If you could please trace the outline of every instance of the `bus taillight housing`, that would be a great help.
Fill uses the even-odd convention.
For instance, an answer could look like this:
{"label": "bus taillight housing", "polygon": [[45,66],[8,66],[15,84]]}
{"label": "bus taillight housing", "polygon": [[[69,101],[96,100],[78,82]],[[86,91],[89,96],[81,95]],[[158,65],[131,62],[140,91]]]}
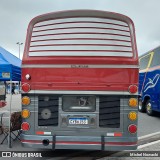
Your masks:
{"label": "bus taillight housing", "polygon": [[138,87],[135,85],[130,85],[128,90],[130,90],[128,91],[132,94],[134,94],[138,92]]}
{"label": "bus taillight housing", "polygon": [[130,126],[129,124],[128,130],[131,134],[135,134],[137,131],[137,126],[133,124],[131,124]]}
{"label": "bus taillight housing", "polygon": [[30,127],[29,123],[25,122],[23,122],[21,126],[21,128],[23,131],[27,131],[31,128]]}
{"label": "bus taillight housing", "polygon": [[29,90],[31,89],[29,84],[28,83],[24,83],[22,86],[22,91],[27,93],[27,92],[31,91]]}

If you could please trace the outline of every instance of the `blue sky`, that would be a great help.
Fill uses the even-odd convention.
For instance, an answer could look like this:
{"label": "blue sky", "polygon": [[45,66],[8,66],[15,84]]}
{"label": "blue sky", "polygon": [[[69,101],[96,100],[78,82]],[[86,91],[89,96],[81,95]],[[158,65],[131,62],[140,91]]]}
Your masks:
{"label": "blue sky", "polygon": [[63,10],[78,9],[93,9],[109,11],[124,14],[130,17],[134,22],[136,30],[136,34],[138,50],[139,54],[140,55],[160,45],[160,34],[159,30],[160,26],[160,9],[159,11],[160,1],[158,0],[0,0],[0,21],[1,19],[0,28],[0,46],[3,47],[18,57],[18,47],[17,42],[22,42],[23,44],[21,47],[21,58],[23,53],[26,34],[28,24],[31,19],[38,15],[51,12]]}

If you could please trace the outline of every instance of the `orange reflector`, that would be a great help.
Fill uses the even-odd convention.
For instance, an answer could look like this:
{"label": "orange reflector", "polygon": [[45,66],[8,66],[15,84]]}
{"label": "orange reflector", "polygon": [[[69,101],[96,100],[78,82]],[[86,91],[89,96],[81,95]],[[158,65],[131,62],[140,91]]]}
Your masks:
{"label": "orange reflector", "polygon": [[137,119],[137,113],[135,112],[131,112],[128,114],[128,118],[133,121]]}
{"label": "orange reflector", "polygon": [[30,98],[26,96],[25,95],[22,99],[22,105],[29,105],[30,103]]}
{"label": "orange reflector", "polygon": [[122,135],[122,133],[114,133],[114,136],[117,137],[121,137]]}
{"label": "orange reflector", "polygon": [[38,131],[36,131],[36,134],[39,135],[51,135],[51,132]]}
{"label": "orange reflector", "polygon": [[122,133],[120,132],[117,132],[113,133],[108,133],[105,135],[112,137],[121,137],[122,135]]}
{"label": "orange reflector", "polygon": [[37,131],[36,134],[39,135],[44,135],[44,132],[42,131]]}
{"label": "orange reflector", "polygon": [[137,107],[138,105],[138,100],[136,98],[133,98],[129,99],[129,106],[132,107]]}
{"label": "orange reflector", "polygon": [[22,118],[29,118],[30,114],[30,111],[26,109],[22,110],[21,114]]}

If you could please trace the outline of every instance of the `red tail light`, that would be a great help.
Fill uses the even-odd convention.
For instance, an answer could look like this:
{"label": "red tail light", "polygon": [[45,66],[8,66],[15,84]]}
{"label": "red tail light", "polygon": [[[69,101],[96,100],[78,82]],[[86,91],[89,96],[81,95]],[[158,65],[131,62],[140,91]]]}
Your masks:
{"label": "red tail light", "polygon": [[133,134],[137,132],[137,126],[133,124],[131,124],[130,126],[129,124],[128,131]]}
{"label": "red tail light", "polygon": [[30,127],[29,123],[25,122],[23,122],[21,126],[21,128],[23,131],[27,131],[31,128]]}
{"label": "red tail light", "polygon": [[27,92],[31,91],[30,90],[30,85],[28,83],[24,83],[22,86],[22,91]]}
{"label": "red tail light", "polygon": [[138,87],[136,85],[132,85],[130,86],[129,87],[129,92],[133,94],[138,92]]}

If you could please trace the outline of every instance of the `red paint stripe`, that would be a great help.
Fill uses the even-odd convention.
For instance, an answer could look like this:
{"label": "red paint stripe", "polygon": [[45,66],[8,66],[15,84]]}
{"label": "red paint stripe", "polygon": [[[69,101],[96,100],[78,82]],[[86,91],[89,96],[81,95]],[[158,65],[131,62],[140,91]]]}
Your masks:
{"label": "red paint stripe", "polygon": [[28,51],[31,52],[83,52],[81,51],[88,52],[123,52],[130,53],[133,51],[127,51],[113,50],[35,50],[33,51]]}
{"label": "red paint stripe", "polygon": [[[87,142],[73,141],[57,141],[56,144],[75,144],[90,145],[88,144],[93,145],[93,144],[96,145],[100,145],[103,143],[101,142]],[[121,146],[136,145],[137,145],[137,142],[105,142],[105,145],[108,145]],[[42,144],[42,141],[36,140],[21,140],[22,143],[37,143],[35,144],[39,143],[37,144]],[[51,141],[50,143],[56,143],[52,141]]]}
{"label": "red paint stripe", "polygon": [[45,29],[41,30],[33,31],[34,33],[46,31],[58,30],[62,30],[75,29],[98,29],[111,30],[121,31],[131,33],[129,31],[121,29],[111,28],[97,27],[68,27],[64,28],[59,28]]}
{"label": "red paint stripe", "polygon": [[[102,24],[107,24],[119,26],[126,27],[128,28],[128,26],[114,23],[111,23],[107,22],[109,23],[105,22],[100,22],[86,21],[78,21],[74,22],[66,22],[56,23],[52,23],[44,25],[40,25],[33,27],[36,28],[42,27],[55,25],[64,24],[71,24],[74,23],[72,24],[81,23],[89,23]],[[95,16],[94,18],[96,18]]]}
{"label": "red paint stripe", "polygon": [[97,145],[95,144],[100,145],[101,145],[101,142],[87,142],[73,141],[57,141],[56,144],[86,144],[86,145],[88,144],[92,144]]}
{"label": "red paint stripe", "polygon": [[114,34],[106,33],[102,33],[88,32],[80,32],[68,33],[64,33],[66,32],[62,33],[50,34],[49,34],[32,36],[33,37],[38,37],[49,36],[62,35],[67,35],[80,34],[89,34],[93,35],[95,34],[98,35],[96,34],[105,35],[110,35],[119,36],[126,37],[130,37],[130,36],[119,34]]}
{"label": "red paint stripe", "polygon": [[128,40],[112,39],[98,38],[63,38],[61,39],[49,39],[37,40],[33,40],[30,42],[34,42],[47,41],[55,41],[68,40],[66,41],[71,40],[94,40],[92,41],[96,40],[100,40],[101,42],[101,40],[106,41],[104,40],[109,41],[116,41],[120,42],[118,41],[123,42],[132,42]]}
{"label": "red paint stripe", "polygon": [[130,46],[123,45],[119,45],[105,44],[48,44],[44,45],[33,45],[29,47],[41,47],[45,46],[43,47],[48,46],[111,46],[124,47],[132,47]]}
{"label": "red paint stripe", "polygon": [[106,142],[105,145],[109,145],[120,146],[126,146],[133,145],[137,145],[137,142]]}

